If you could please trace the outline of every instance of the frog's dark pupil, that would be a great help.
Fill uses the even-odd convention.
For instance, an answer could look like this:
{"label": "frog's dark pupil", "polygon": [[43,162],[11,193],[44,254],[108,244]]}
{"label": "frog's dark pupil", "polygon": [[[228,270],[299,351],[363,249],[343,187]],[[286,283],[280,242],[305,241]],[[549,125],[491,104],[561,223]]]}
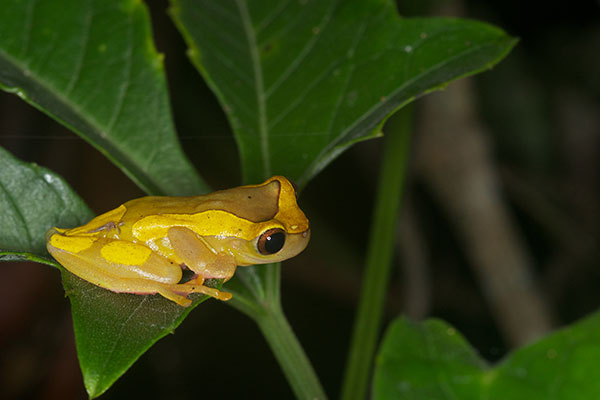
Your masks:
{"label": "frog's dark pupil", "polygon": [[279,251],[283,246],[285,242],[285,234],[282,232],[276,232],[266,237],[265,248],[269,254],[273,254]]}
{"label": "frog's dark pupil", "polygon": [[259,238],[257,244],[257,249],[261,255],[267,255],[274,254],[278,252],[284,247],[286,238],[285,232],[280,228],[273,228],[264,232]]}

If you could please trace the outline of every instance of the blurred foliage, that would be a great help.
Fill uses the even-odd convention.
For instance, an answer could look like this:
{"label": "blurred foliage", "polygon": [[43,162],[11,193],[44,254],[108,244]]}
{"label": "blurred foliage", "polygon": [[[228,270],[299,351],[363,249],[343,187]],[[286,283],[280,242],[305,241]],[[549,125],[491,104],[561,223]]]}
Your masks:
{"label": "blurred foliage", "polygon": [[386,334],[378,357],[373,388],[373,397],[379,400],[413,400],[446,399],[474,400],[504,398],[519,400],[542,400],[550,398],[580,400],[600,397],[600,384],[595,373],[595,367],[600,348],[597,338],[600,330],[600,313],[596,312],[584,320],[549,335],[536,343],[518,349],[495,366],[491,366],[479,357],[460,333],[443,321],[431,319],[421,323],[412,322],[405,318],[399,318],[392,322]]}

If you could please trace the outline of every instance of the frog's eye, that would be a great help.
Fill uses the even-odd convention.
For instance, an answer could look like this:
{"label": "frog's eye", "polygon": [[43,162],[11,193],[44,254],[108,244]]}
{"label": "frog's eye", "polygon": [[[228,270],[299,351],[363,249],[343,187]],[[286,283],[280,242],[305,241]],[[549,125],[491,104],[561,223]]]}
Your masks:
{"label": "frog's eye", "polygon": [[264,232],[259,238],[257,244],[258,251],[262,254],[265,255],[275,254],[282,249],[285,243],[285,233],[282,229],[278,228],[273,228]]}

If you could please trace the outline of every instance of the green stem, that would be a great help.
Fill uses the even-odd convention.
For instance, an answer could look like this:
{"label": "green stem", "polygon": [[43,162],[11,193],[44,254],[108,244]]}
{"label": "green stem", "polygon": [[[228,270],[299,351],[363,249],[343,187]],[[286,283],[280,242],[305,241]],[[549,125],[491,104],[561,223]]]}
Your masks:
{"label": "green stem", "polygon": [[307,356],[289,324],[282,310],[280,300],[280,263],[251,267],[259,269],[247,271],[245,277],[243,272],[238,279],[242,278],[235,287],[230,283],[227,289],[234,293],[233,297],[229,304],[245,313],[256,322],[279,363],[281,368],[297,399],[312,399],[326,400],[326,395]]}
{"label": "green stem", "polygon": [[370,379],[377,342],[379,335],[390,273],[397,218],[402,193],[412,120],[412,107],[405,107],[395,116],[392,126],[393,130],[386,137],[372,225],[367,253],[366,267],[357,315],[354,326],[349,356],[347,362],[341,398],[345,400],[364,399]]}
{"label": "green stem", "polygon": [[320,383],[310,362],[297,339],[280,307],[275,307],[268,310],[256,320],[262,332],[280,365],[297,399],[322,399],[326,399],[326,395]]}

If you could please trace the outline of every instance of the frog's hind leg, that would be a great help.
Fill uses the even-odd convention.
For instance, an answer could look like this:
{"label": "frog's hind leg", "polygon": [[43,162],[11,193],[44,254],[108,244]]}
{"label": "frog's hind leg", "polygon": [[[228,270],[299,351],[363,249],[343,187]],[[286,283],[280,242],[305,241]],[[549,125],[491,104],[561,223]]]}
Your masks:
{"label": "frog's hind leg", "polygon": [[[192,303],[178,292],[186,294],[192,291],[176,291],[162,288],[172,286],[177,287],[182,275],[181,267],[150,251],[147,247],[129,242],[123,242],[106,238],[102,238],[95,241],[93,245],[76,252],[66,251],[49,244],[48,249],[55,259],[61,263],[66,269],[83,279],[96,285],[118,293],[149,294],[161,293],[167,298],[183,306],[188,306]],[[137,265],[132,262],[131,254],[136,255],[137,250],[138,256]],[[66,237],[63,241],[74,240]],[[123,247],[130,252],[122,252]],[[146,255],[140,258],[139,254]]]}
{"label": "frog's hind leg", "polygon": [[[203,285],[204,279],[200,276],[183,284],[179,284],[182,276],[182,270],[180,266],[153,252],[144,245],[107,238],[102,238],[95,241],[89,246],[78,252],[66,251],[49,244],[48,249],[53,256],[68,270],[81,278],[99,286],[115,292],[139,294],[153,294],[158,293],[182,306],[189,306],[192,302],[186,297],[191,293],[202,293],[223,300],[228,300],[232,295]],[[76,239],[66,238],[67,241]]]}

